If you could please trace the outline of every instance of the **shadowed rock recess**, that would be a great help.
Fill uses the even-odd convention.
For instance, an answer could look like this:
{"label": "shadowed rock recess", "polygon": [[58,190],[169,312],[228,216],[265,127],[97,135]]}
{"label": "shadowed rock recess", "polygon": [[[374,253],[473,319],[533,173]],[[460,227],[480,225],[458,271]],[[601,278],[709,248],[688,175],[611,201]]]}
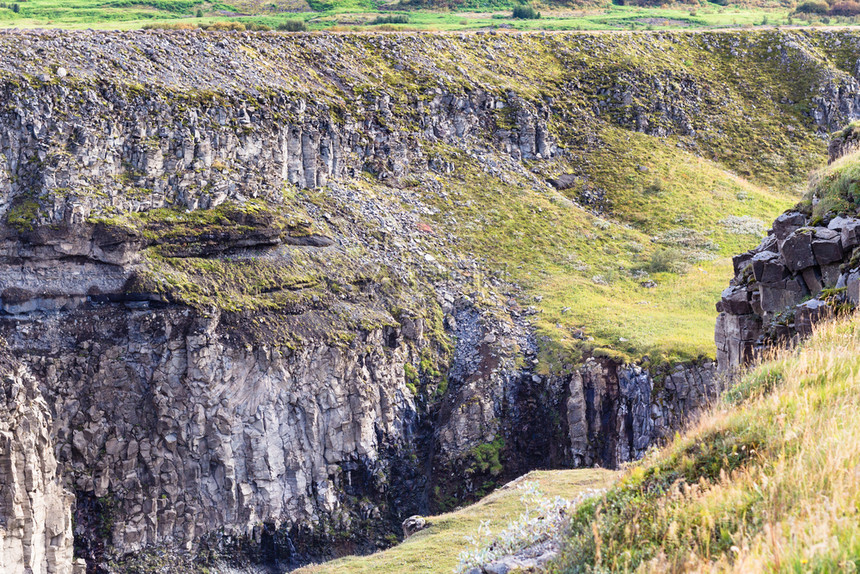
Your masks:
{"label": "shadowed rock recess", "polygon": [[[639,457],[654,442],[671,435],[721,390],[711,359],[649,370],[599,355],[549,375],[535,371],[539,349],[525,298],[451,233],[428,226],[424,218],[439,211],[415,192],[456,178],[460,166],[439,150],[458,149],[500,180],[549,187],[531,168],[555,160],[575,161],[568,149],[592,145],[592,127],[603,124],[657,136],[677,135],[701,156],[748,162],[728,144],[761,128],[736,111],[751,85],[731,79],[739,68],[765,75],[803,70],[761,97],[783,104],[793,132],[813,141],[852,118],[860,105],[857,71],[860,39],[848,33],[589,35],[371,35],[37,32],[0,34],[0,298],[0,333],[19,366],[7,368],[1,474],[0,561],[12,573],[29,563],[48,572],[119,572],[153,569],[229,571],[248,568],[276,571],[346,553],[367,552],[396,542],[404,518],[469,501],[501,482],[535,468],[619,464]],[[722,362],[738,361],[758,335],[761,314],[839,278],[832,267],[844,253],[846,228],[810,231],[801,216],[786,216],[782,227],[752,259],[777,285],[757,302],[736,287],[724,297]],[[677,49],[703,65],[699,70],[651,68],[647,63]],[[789,270],[776,260],[788,248],[809,257]],[[34,480],[19,479],[24,458]],[[75,567],[69,547],[73,515]]]}

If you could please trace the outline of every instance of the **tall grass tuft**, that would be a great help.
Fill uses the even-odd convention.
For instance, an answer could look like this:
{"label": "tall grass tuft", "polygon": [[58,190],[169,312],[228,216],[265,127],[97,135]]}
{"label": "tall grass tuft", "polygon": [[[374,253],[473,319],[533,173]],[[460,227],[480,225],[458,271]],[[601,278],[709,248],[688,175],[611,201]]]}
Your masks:
{"label": "tall grass tuft", "polygon": [[630,572],[718,571],[723,572],[857,572],[860,567],[860,320],[854,316],[822,326],[812,338],[795,349],[781,351],[747,373],[722,404],[700,420],[696,427],[639,465],[627,470],[621,481],[603,497],[584,504],[572,519],[561,556],[550,571],[558,573],[595,571]]}

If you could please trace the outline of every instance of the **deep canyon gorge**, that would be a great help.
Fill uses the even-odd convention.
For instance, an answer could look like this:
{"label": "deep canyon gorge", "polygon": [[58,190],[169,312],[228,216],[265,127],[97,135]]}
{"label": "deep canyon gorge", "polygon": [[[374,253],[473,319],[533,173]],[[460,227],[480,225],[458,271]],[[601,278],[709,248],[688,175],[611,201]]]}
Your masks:
{"label": "deep canyon gorge", "polygon": [[[0,572],[129,572],[169,556],[175,572],[277,572],[346,554],[367,553],[397,543],[404,518],[464,505],[534,468],[618,467],[671,438],[724,390],[729,374],[767,345],[811,332],[811,324],[832,313],[828,298],[845,286],[840,305],[860,303],[854,247],[860,245],[857,219],[818,219],[811,206],[778,216],[768,237],[746,237],[721,299],[705,292],[707,343],[674,354],[672,344],[635,347],[624,337],[603,338],[575,321],[580,301],[542,293],[545,277],[512,247],[520,233],[542,241],[557,267],[598,286],[614,281],[598,266],[621,257],[613,245],[636,245],[632,260],[655,251],[670,227],[706,244],[694,226],[715,216],[702,212],[659,228],[636,218],[607,180],[631,172],[618,186],[662,196],[651,174],[678,161],[700,161],[733,185],[745,178],[787,194],[767,203],[773,217],[795,201],[789,190],[826,159],[830,134],[860,116],[860,35],[853,31],[648,32],[644,34],[322,34],[48,31],[0,33],[0,213],[0,360],[5,392],[0,412]],[[623,167],[598,163],[598,153],[633,148]],[[743,191],[720,192],[713,177],[722,210],[747,201]],[[580,235],[574,262],[553,233]],[[654,289],[628,265],[631,289]],[[831,144],[833,160],[847,151]]]}

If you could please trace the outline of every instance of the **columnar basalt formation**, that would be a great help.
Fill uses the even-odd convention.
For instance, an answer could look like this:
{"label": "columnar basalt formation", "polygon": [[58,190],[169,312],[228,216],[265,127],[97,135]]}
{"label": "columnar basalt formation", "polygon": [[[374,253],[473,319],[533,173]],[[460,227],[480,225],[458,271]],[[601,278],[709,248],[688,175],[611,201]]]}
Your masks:
{"label": "columnar basalt formation", "polygon": [[74,496],[63,487],[57,472],[58,467],[53,448],[54,442],[51,435],[52,417],[35,381],[28,371],[9,354],[4,342],[0,341],[0,374],[3,386],[0,405],[0,572],[43,572],[53,574],[70,574],[81,570],[74,568],[72,557],[72,519],[71,512]]}
{"label": "columnar basalt formation", "polygon": [[[776,218],[767,236],[758,247],[733,258],[735,275],[716,307],[719,312],[716,327],[717,358],[720,372],[730,375],[758,355],[763,349],[776,345],[785,345],[810,335],[816,323],[833,317],[839,312],[860,305],[860,266],[857,249],[860,245],[860,220],[854,213],[855,209],[827,210],[821,215],[813,215],[814,206],[824,199],[813,193],[812,197]],[[857,152],[857,133],[853,125],[834,135],[829,148],[829,163]]]}

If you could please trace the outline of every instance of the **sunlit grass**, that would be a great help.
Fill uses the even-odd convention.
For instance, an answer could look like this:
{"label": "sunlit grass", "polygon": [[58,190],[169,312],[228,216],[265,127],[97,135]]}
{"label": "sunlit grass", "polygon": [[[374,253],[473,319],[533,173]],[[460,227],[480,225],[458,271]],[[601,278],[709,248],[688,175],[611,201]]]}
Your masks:
{"label": "sunlit grass", "polygon": [[[647,357],[653,364],[714,357],[713,331],[716,314],[714,305],[732,273],[730,256],[757,245],[762,235],[730,233],[720,222],[729,215],[755,217],[767,223],[796,200],[793,190],[771,191],[728,172],[716,163],[695,156],[657,138],[608,128],[601,132],[604,145],[589,154],[588,185],[605,189],[610,213],[599,218],[572,204],[566,196],[576,199],[579,187],[561,192],[535,187],[527,181],[503,182],[479,170],[466,155],[443,146],[434,151],[459,166],[452,179],[438,178],[446,192],[444,201],[436,193],[428,193],[424,199],[440,209],[438,223],[449,228],[464,248],[486,258],[502,277],[526,288],[525,304],[534,305],[540,312],[532,319],[542,339],[540,369],[549,371],[576,363],[589,354],[608,354],[626,362]],[[678,251],[680,260],[668,270],[654,264],[660,254]],[[648,190],[656,178],[660,181],[659,191]],[[573,166],[559,165],[552,169],[564,171]]]}
{"label": "sunlit grass", "polygon": [[[454,512],[427,518],[432,525],[391,549],[365,557],[348,557],[321,565],[308,567],[298,570],[296,574],[359,574],[363,573],[384,574],[409,574],[452,573],[457,563],[459,554],[468,544],[467,538],[475,535],[482,523],[486,523],[493,533],[500,531],[523,512],[525,507],[518,489],[511,487],[503,487],[475,504]],[[587,489],[603,488],[613,479],[615,472],[601,469],[583,469],[562,471],[535,471],[523,477],[520,481],[534,481],[543,494],[550,497],[559,496],[570,498]]]}
{"label": "sunlit grass", "polygon": [[[21,3],[19,13],[0,8],[0,27],[32,28],[36,27],[134,29],[148,24],[181,21],[208,25],[216,21],[254,22],[274,28],[284,20],[299,19],[307,21],[311,30],[375,30],[380,28],[368,25],[377,14],[391,14],[391,6],[378,8],[379,3],[369,0],[280,0],[274,3],[239,0],[235,2],[206,2],[202,0],[156,0],[138,3],[122,0],[111,2],[52,0],[30,0]],[[749,27],[767,25],[806,24],[791,17],[788,9],[730,6],[692,6],[684,5],[661,7],[616,6],[577,8],[544,6],[541,19],[523,20],[510,18],[512,2],[502,2],[487,8],[465,8],[461,10],[409,9],[405,7],[399,12],[410,15],[408,24],[385,25],[384,30],[411,30],[450,31],[495,28],[524,31],[533,30],[644,30]],[[853,25],[853,19],[831,18],[831,25]]]}
{"label": "sunlit grass", "polygon": [[581,510],[574,521],[562,560],[556,565],[555,572],[613,571],[854,572],[860,564],[860,333],[860,323],[855,316],[824,326],[799,349],[781,352],[747,374],[729,402],[702,419],[697,426],[660,453],[628,471],[622,481],[601,500]]}

